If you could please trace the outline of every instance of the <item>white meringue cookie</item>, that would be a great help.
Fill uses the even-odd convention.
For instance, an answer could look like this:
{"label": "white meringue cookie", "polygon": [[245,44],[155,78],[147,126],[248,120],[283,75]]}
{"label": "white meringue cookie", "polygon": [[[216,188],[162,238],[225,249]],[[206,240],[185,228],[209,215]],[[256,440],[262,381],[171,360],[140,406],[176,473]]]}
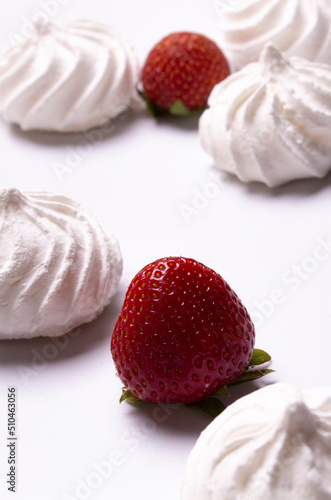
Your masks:
{"label": "white meringue cookie", "polygon": [[99,221],[80,204],[66,197],[46,192],[30,192],[22,193],[15,188],[0,190],[0,339],[29,338],[40,336],[59,336],[84,323],[91,321],[101,312],[116,292],[122,272],[122,259],[118,243],[112,235],[108,235]]}
{"label": "white meringue cookie", "polygon": [[273,44],[267,44],[262,52],[258,62],[249,64],[239,71],[231,75],[223,82],[214,87],[208,100],[209,108],[201,116],[199,124],[200,137],[203,148],[212,156],[217,167],[235,175],[244,182],[256,181],[264,183],[270,187],[275,187],[293,180],[314,177],[320,178],[326,175],[331,168],[331,143],[330,139],[331,117],[331,66],[312,62],[296,57],[286,59]]}
{"label": "white meringue cookie", "polygon": [[181,500],[331,500],[331,388],[326,388],[306,390],[302,391],[289,384],[277,383],[259,390],[238,400],[231,405],[202,432],[190,454],[186,466],[182,489]]}
{"label": "white meringue cookie", "polygon": [[117,31],[103,24],[89,20],[69,20],[58,24],[51,22],[36,24],[31,37],[7,49],[0,63],[0,108],[6,121],[17,124],[24,130],[40,130],[64,132],[77,132],[100,126],[121,113],[129,106],[133,96],[139,75],[137,59],[132,49]]}
{"label": "white meringue cookie", "polygon": [[257,60],[262,49],[267,42],[271,42],[278,46],[280,50],[288,56],[300,56],[318,62],[331,64],[331,4],[326,0],[229,0],[220,10],[220,45],[237,70],[249,63]]}

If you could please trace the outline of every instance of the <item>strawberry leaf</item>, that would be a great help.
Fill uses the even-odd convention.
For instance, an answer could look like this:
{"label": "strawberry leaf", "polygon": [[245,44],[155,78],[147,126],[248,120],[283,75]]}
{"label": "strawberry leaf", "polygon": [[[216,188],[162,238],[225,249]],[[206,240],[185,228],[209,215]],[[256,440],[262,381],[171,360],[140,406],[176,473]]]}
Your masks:
{"label": "strawberry leaf", "polygon": [[250,361],[249,366],[254,366],[261,365],[263,364],[271,361],[271,356],[266,352],[260,349],[254,349],[252,357]]}
{"label": "strawberry leaf", "polygon": [[219,388],[215,393],[215,395],[221,396],[225,395],[223,396],[229,396],[230,394],[226,387],[227,386],[223,386]]}
{"label": "strawberry leaf", "polygon": [[168,114],[168,111],[159,107],[156,105],[149,99],[148,98],[143,91],[138,88],[137,87],[137,92],[139,96],[143,99],[146,104],[148,110],[151,115],[156,118]]}
{"label": "strawberry leaf", "polygon": [[144,92],[141,88],[137,87],[136,89],[138,94],[145,103],[149,112],[152,116],[156,118],[168,115],[180,116],[185,117],[192,115],[201,115],[203,111],[209,107],[207,104],[204,108],[199,108],[190,110],[190,109],[186,107],[184,103],[180,100],[176,100],[172,105],[169,110],[162,108],[158,106],[148,98]]}
{"label": "strawberry leaf", "polygon": [[176,100],[171,106],[169,110],[170,113],[177,116],[187,116],[191,114],[191,112],[184,104],[181,100]]}
{"label": "strawberry leaf", "polygon": [[251,381],[256,380],[266,375],[274,372],[274,370],[268,369],[263,369],[259,370],[255,370],[255,371],[251,370],[247,370],[242,373],[239,378],[227,385],[232,386],[239,385],[239,384]]}
{"label": "strawberry leaf", "polygon": [[124,401],[126,401],[131,404],[136,405],[144,402],[136,396],[130,391],[124,387],[122,389],[122,394],[119,401],[121,403]]}
{"label": "strawberry leaf", "polygon": [[212,419],[216,418],[219,414],[223,412],[225,408],[225,406],[218,398],[212,397],[210,397],[206,399],[195,403],[186,404],[185,407],[190,407],[197,408],[208,414]]}

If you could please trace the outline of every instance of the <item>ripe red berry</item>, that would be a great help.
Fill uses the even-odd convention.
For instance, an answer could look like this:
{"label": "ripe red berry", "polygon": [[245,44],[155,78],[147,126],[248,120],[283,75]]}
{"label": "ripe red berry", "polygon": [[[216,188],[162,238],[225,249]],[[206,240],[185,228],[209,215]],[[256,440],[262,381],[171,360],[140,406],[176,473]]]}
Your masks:
{"label": "ripe red berry", "polygon": [[235,293],[218,273],[193,259],[178,257],[170,257],[157,260],[140,270],[129,286],[120,315],[115,326],[111,342],[111,351],[118,374],[123,383],[134,395],[143,400],[155,403],[165,402],[192,403],[206,398],[216,392],[218,388],[237,379],[248,365],[253,352],[255,337],[254,326],[245,308]]}
{"label": "ripe red berry", "polygon": [[164,110],[176,112],[176,107],[180,102],[184,109],[193,110],[205,108],[210,93],[213,87],[228,76],[230,72],[228,62],[221,50],[213,41],[201,34],[186,32],[180,32],[171,34],[162,39],[151,51],[148,55],[142,71],[142,81],[145,97],[154,105]]}

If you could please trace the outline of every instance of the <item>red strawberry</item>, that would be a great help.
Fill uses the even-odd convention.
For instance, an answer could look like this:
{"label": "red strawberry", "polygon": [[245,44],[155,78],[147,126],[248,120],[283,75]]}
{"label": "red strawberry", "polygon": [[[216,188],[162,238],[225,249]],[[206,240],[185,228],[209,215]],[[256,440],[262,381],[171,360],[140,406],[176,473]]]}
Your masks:
{"label": "red strawberry", "polygon": [[202,400],[214,393],[222,386],[236,380],[247,367],[252,356],[255,338],[254,326],[245,308],[235,293],[218,273],[193,259],[178,257],[170,257],[157,260],[143,268],[135,277],[129,286],[121,312],[115,326],[111,342],[111,351],[118,374],[125,386],[136,396],[142,400],[155,403],[165,402],[190,403]]}
{"label": "red strawberry", "polygon": [[200,34],[185,32],[171,34],[162,39],[150,52],[142,70],[142,83],[145,96],[150,103],[158,108],[178,114],[186,114],[192,110],[205,108],[210,93],[213,87],[228,76],[230,72],[228,62],[219,47],[210,39]]}

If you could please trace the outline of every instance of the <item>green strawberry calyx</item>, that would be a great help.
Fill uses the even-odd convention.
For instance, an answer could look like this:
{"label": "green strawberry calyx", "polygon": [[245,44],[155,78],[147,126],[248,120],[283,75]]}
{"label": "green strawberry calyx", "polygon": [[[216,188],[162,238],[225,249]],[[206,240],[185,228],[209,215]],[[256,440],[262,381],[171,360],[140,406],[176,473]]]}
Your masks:
{"label": "green strawberry calyx", "polygon": [[148,110],[151,115],[156,118],[163,116],[169,113],[168,112],[168,111],[158,106],[151,101],[140,88],[137,87],[137,92],[138,94],[143,100],[146,104]]}
{"label": "green strawberry calyx", "polygon": [[[267,368],[270,364],[272,360],[271,356],[266,352],[260,349],[254,349],[252,357],[248,366],[237,379],[225,386],[219,388],[214,395],[200,401],[184,404],[185,407],[197,408],[208,414],[213,419],[221,413],[226,407],[224,403],[217,397],[222,396],[229,396],[230,394],[228,388],[234,386],[259,379],[274,372],[274,370]],[[144,403],[148,404],[136,396],[124,386],[122,389],[122,394],[119,401],[121,403],[125,401],[133,405]]]}
{"label": "green strawberry calyx", "polygon": [[189,110],[181,100],[176,100],[172,105],[169,110],[170,113],[177,116],[187,116],[191,114],[193,112]]}
{"label": "green strawberry calyx", "polygon": [[148,110],[153,117],[157,118],[162,116],[171,115],[182,117],[186,117],[197,113],[201,113],[207,108],[197,109],[191,110],[179,99],[174,102],[171,106],[169,110],[162,108],[158,106],[149,99],[146,95],[143,90],[137,87],[137,93],[143,100],[146,104]]}

